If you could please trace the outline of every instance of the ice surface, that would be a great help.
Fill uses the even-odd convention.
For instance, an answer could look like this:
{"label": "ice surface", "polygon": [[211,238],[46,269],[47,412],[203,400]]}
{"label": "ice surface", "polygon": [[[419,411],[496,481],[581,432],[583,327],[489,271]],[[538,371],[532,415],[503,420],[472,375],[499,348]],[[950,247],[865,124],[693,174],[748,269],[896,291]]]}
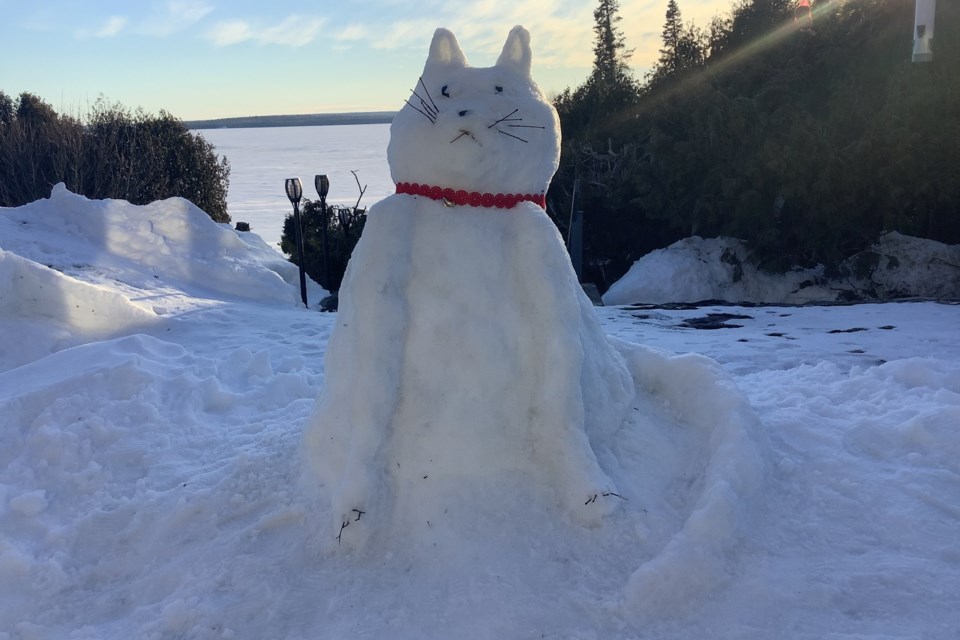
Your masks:
{"label": "ice surface", "polygon": [[269,247],[278,252],[285,218],[293,212],[284,189],[284,179],[300,176],[305,186],[304,197],[313,200],[319,198],[311,186],[315,174],[327,174],[331,185],[326,203],[348,206],[355,205],[360,195],[352,170],[362,186],[367,188],[359,206],[367,207],[395,192],[386,158],[389,124],[333,125],[302,127],[231,128],[200,130],[200,134],[215,147],[215,152],[229,159],[231,171],[227,198],[228,212],[234,222],[246,221]]}

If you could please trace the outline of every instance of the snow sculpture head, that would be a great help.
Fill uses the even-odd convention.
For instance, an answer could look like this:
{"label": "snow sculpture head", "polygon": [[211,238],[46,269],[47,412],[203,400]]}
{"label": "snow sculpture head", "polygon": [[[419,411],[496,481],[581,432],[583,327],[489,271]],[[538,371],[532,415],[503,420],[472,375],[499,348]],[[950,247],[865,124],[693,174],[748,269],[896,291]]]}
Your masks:
{"label": "snow sculpture head", "polygon": [[436,29],[422,75],[405,107],[394,117],[387,157],[394,182],[421,184],[486,193],[544,193],[558,166],[560,139],[558,115],[531,78],[530,34],[521,26],[512,28],[496,65],[488,68],[470,68],[454,35],[446,29]]}

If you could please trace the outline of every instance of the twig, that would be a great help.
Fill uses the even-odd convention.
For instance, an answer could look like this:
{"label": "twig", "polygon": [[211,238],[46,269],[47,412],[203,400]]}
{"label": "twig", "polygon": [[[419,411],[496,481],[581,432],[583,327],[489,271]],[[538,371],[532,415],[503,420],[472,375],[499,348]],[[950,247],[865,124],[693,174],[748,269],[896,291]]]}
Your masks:
{"label": "twig", "polygon": [[358,208],[362,198],[365,193],[367,186],[365,185],[361,188],[359,180],[357,174],[357,170],[351,170],[357,184],[360,194],[356,203],[354,207],[354,213],[355,215]]}
{"label": "twig", "polygon": [[[514,110],[502,118],[496,121],[492,124],[487,127],[492,128],[501,122],[505,121],[513,115],[518,112],[519,109],[514,109]],[[523,119],[521,118],[512,121],[520,121]]]}
{"label": "twig", "polygon": [[511,134],[499,129],[497,129],[498,132],[502,134],[521,141],[522,142],[527,143],[528,141],[515,135]]}

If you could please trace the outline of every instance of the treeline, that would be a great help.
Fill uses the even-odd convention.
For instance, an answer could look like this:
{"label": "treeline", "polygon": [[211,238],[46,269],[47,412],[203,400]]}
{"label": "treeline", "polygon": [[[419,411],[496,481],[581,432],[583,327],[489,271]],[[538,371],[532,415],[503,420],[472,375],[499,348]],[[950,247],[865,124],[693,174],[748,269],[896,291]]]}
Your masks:
{"label": "treeline", "polygon": [[[659,61],[641,84],[628,74],[616,0],[601,0],[596,14],[594,70],[584,86],[565,92],[556,99],[564,134],[561,166],[548,195],[551,214],[564,232],[572,205],[584,211],[584,278],[606,289],[642,255],[688,235],[732,236],[746,241],[757,264],[772,271],[821,264],[834,271],[844,259],[872,244],[882,232],[891,230],[950,243],[960,243],[960,64],[960,3],[938,4],[934,62],[910,63],[914,4],[905,0],[814,0],[810,12],[793,0],[738,0],[727,17],[716,17],[705,30],[683,22],[677,0],[668,1]],[[578,180],[580,188],[574,203],[573,183]]]}
{"label": "treeline", "polygon": [[83,119],[59,113],[33,94],[23,93],[15,100],[0,91],[0,207],[18,206],[49,196],[53,185],[63,181],[72,192],[96,199],[123,199],[135,204],[147,204],[156,200],[177,196],[190,200],[217,222],[229,222],[226,198],[229,181],[229,162],[215,154],[213,146],[197,134],[191,133],[182,121],[163,111],[157,116],[98,100]]}
{"label": "treeline", "polygon": [[321,114],[277,115],[255,116],[245,116],[203,120],[186,121],[184,124],[190,129],[246,128],[305,126],[347,125],[358,124],[383,124],[391,122],[396,112],[390,111],[386,112],[368,112]]}

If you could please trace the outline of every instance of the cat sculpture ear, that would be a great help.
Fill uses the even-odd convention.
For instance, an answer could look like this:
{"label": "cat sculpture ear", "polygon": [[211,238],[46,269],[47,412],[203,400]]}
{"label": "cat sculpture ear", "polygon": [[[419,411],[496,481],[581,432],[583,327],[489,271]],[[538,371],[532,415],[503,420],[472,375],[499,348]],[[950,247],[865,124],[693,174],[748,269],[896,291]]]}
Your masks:
{"label": "cat sculpture ear", "polygon": [[507,68],[529,79],[531,71],[531,61],[532,57],[529,32],[523,26],[515,26],[510,32],[496,65],[498,67]]}
{"label": "cat sculpture ear", "polygon": [[435,32],[430,47],[429,55],[427,61],[427,66],[438,65],[447,65],[466,66],[467,62],[465,56],[460,47],[456,38],[453,33],[446,29],[442,28],[438,28]]}

